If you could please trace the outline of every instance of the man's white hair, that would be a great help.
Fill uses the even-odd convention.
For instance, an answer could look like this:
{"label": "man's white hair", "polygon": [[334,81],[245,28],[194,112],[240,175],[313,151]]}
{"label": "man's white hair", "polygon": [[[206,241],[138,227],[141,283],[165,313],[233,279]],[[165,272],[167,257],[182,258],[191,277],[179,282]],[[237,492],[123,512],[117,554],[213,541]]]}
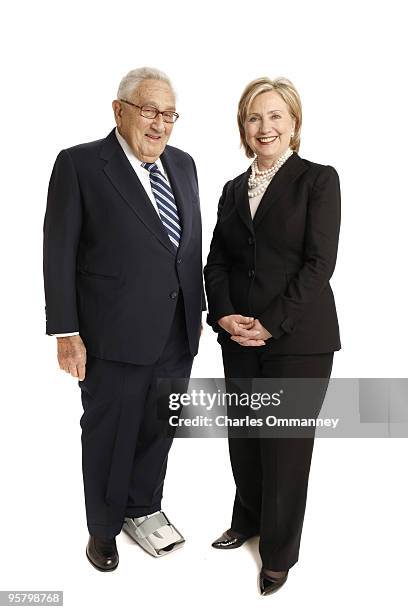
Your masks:
{"label": "man's white hair", "polygon": [[168,84],[175,98],[175,93],[171,82],[168,76],[162,71],[155,68],[147,67],[142,67],[130,71],[123,77],[118,87],[117,96],[118,99],[128,99],[145,79],[153,79],[162,81]]}

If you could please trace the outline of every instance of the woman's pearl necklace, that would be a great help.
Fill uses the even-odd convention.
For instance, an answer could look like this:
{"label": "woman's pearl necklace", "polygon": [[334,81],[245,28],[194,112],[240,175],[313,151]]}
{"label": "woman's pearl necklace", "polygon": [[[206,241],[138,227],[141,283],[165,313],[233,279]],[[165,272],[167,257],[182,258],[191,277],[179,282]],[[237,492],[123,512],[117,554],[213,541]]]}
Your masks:
{"label": "woman's pearl necklace", "polygon": [[251,174],[248,180],[248,197],[251,198],[261,195],[265,192],[271,180],[285,162],[293,153],[292,149],[288,148],[278,160],[274,163],[272,167],[264,171],[260,171],[258,167],[257,158],[253,161],[251,168]]}

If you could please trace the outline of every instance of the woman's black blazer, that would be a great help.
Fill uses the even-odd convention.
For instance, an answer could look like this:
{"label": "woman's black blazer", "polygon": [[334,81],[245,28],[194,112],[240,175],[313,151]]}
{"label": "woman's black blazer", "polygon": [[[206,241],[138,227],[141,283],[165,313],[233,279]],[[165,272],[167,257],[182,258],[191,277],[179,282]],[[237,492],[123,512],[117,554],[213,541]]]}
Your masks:
{"label": "woman's black blazer", "polygon": [[329,281],[335,268],[340,224],[340,188],[338,175],[335,168],[308,161],[294,152],[279,170],[269,185],[252,221],[247,192],[250,170],[230,181],[224,187],[218,209],[218,220],[214,231],[207,263],[204,272],[209,311],[207,322],[219,333],[218,342],[231,342],[227,333],[216,324],[218,319],[230,313],[256,317],[273,336],[266,342],[270,351],[277,354],[309,354],[331,352],[341,348],[335,303]]}

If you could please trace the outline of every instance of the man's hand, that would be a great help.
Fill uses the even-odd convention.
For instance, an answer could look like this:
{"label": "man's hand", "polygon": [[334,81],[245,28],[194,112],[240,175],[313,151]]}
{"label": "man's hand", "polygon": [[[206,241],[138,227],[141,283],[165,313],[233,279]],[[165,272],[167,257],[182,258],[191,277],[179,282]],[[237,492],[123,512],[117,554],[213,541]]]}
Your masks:
{"label": "man's hand", "polygon": [[60,369],[61,369],[82,381],[85,377],[86,353],[86,348],[79,334],[74,336],[60,337],[57,338],[57,356]]}
{"label": "man's hand", "polygon": [[231,335],[231,340],[232,340],[244,346],[263,346],[265,342],[261,335],[261,330],[259,327],[255,328],[255,322],[253,317],[247,317],[237,314],[233,314],[221,318],[216,322]]}

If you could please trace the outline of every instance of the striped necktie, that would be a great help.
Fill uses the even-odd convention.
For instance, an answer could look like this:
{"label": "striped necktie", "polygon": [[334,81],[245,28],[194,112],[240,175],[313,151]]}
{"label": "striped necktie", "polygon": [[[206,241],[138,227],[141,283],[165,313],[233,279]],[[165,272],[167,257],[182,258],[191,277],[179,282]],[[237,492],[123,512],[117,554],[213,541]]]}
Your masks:
{"label": "striped necktie", "polygon": [[143,162],[141,165],[149,171],[149,175],[151,186],[157,205],[160,217],[169,237],[169,238],[176,250],[178,249],[180,241],[182,229],[175,200],[170,184],[155,163],[151,163]]}

